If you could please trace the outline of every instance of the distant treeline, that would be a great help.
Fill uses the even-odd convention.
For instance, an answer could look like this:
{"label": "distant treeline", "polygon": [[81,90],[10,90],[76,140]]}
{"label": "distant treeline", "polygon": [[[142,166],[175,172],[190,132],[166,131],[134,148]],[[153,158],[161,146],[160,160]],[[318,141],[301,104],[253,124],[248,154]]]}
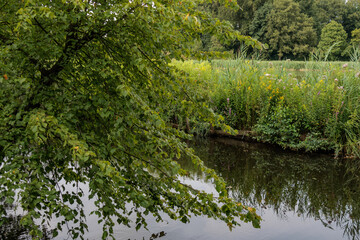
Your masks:
{"label": "distant treeline", "polygon": [[358,60],[360,40],[360,0],[237,0],[240,9],[236,11],[220,6],[217,2],[203,4],[198,7],[202,10],[206,10],[219,19],[231,22],[235,29],[262,42],[267,48],[259,52],[255,52],[251,49],[243,48],[240,42],[235,42],[232,44],[223,44],[213,35],[204,33],[201,37],[201,42],[196,43],[195,47],[200,50],[207,51],[234,51],[235,54],[252,54],[257,53],[256,57],[260,57],[268,59],[296,59],[300,60],[312,58],[318,60]]}

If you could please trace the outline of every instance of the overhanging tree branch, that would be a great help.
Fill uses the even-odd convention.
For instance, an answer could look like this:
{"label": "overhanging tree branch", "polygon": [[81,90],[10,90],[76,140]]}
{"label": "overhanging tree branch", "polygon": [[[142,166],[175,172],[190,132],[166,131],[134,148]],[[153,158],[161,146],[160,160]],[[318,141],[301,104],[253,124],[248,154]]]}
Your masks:
{"label": "overhanging tree branch", "polygon": [[[37,19],[37,18],[34,17],[34,19],[36,23],[42,30],[43,31],[47,34],[50,35],[48,31],[43,27]],[[61,47],[61,45],[57,40],[53,38],[52,40],[59,46]]]}

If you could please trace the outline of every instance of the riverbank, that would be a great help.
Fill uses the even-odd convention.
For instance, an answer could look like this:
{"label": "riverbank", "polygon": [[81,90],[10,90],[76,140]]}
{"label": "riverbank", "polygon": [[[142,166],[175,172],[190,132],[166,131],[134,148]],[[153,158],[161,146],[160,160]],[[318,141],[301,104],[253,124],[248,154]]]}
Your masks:
{"label": "riverbank", "polygon": [[[211,62],[181,61],[173,61],[172,65],[185,72],[190,91],[199,91],[202,96],[202,101],[209,105],[215,113],[222,115],[224,122],[233,128],[240,130],[240,137],[279,145],[293,150],[316,151],[332,151],[336,156],[343,155],[360,157],[360,63],[304,62],[302,64],[285,61],[276,63],[241,60],[215,60]],[[186,124],[192,124],[192,132],[203,134],[211,131],[210,125],[205,122],[200,123],[189,115]],[[181,117],[174,118],[181,126],[185,121],[178,121]],[[309,71],[293,71],[297,69],[309,69]]]}

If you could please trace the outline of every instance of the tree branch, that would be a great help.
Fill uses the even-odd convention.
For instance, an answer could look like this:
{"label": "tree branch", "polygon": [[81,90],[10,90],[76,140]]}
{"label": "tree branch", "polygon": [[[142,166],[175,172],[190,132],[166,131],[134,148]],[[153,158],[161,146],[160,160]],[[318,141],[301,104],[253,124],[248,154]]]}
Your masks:
{"label": "tree branch", "polygon": [[5,2],[0,8],[1,11],[8,3],[9,2]]}
{"label": "tree branch", "polygon": [[[36,23],[46,34],[50,35],[48,31],[42,26],[38,20],[34,17],[34,19]],[[57,40],[53,38],[52,40],[59,46],[61,47],[61,45]]]}
{"label": "tree branch", "polygon": [[161,72],[165,74],[167,74],[167,72],[166,72],[162,69],[158,67],[156,63],[154,63],[144,51],[142,51],[140,47],[137,47],[137,48],[140,52],[150,63],[154,65],[156,69],[157,69]]}
{"label": "tree branch", "polygon": [[64,47],[62,56],[58,59],[56,63],[48,70],[46,70],[42,71],[42,78],[47,78],[44,82],[45,86],[50,86],[55,80],[57,75],[64,69],[66,64],[70,61],[71,55],[75,55],[78,50],[79,50],[86,44],[93,40],[98,34],[93,31],[91,31],[80,39],[76,38],[76,31],[72,31],[67,35],[66,40],[65,47]]}

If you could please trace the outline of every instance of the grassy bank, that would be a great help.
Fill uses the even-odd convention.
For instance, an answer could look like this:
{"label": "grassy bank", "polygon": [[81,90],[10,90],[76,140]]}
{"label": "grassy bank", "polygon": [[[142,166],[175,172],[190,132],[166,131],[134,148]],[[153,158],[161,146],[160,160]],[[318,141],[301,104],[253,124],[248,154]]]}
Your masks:
{"label": "grassy bank", "polygon": [[237,60],[218,60],[210,62],[175,61],[171,64],[188,73],[189,81],[208,97],[209,104],[214,111],[222,115],[227,123],[235,129],[256,131],[259,140],[278,144],[286,148],[303,149],[307,151],[324,150],[333,150],[337,155],[341,152],[360,157],[360,63],[332,62],[299,62],[285,61],[277,62]]}

